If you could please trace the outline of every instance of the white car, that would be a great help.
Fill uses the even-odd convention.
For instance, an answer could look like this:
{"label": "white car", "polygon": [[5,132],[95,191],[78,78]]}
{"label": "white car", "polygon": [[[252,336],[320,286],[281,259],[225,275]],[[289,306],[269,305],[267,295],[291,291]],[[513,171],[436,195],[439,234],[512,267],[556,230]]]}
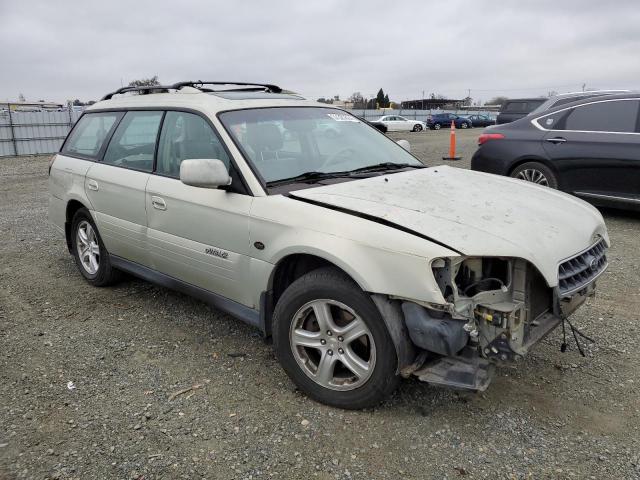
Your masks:
{"label": "white car", "polygon": [[418,132],[426,130],[427,126],[426,122],[408,119],[398,115],[385,115],[374,121],[382,123],[387,127],[388,131],[411,131]]}
{"label": "white car", "polygon": [[[377,404],[397,386],[400,376],[413,376],[430,383],[482,391],[488,385],[494,364],[518,360],[594,293],[596,280],[607,267],[608,235],[600,212],[581,200],[553,190],[514,179],[443,166],[427,168],[402,147],[346,111],[289,94],[272,85],[236,85],[184,82],[168,86],[120,89],[84,111],[50,166],[50,220],[61,231],[81,275],[95,287],[114,283],[120,270],[202,299],[258,328],[266,338],[271,336],[279,363],[300,389],[318,401],[345,408],[361,408]],[[337,133],[328,137],[328,123]]]}

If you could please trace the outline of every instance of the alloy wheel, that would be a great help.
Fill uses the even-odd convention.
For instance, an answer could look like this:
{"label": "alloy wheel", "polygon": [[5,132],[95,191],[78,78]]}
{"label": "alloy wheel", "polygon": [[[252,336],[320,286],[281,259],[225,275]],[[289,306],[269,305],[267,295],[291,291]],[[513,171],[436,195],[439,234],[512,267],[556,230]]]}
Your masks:
{"label": "alloy wheel", "polygon": [[333,390],[351,390],[357,388],[367,382],[374,370],[376,358],[376,349],[372,334],[363,320],[353,309],[338,301],[326,299],[318,299],[305,304],[297,311],[291,324],[289,339],[293,355],[300,368],[315,382],[323,387]]}
{"label": "alloy wheel", "polygon": [[549,186],[548,180],[544,174],[540,171],[535,169],[525,169],[517,173],[516,178],[544,186]]}
{"label": "alloy wheel", "polygon": [[88,221],[84,220],[78,224],[76,236],[76,246],[81,265],[88,274],[94,275],[98,272],[100,260],[100,249],[96,233],[91,224]]}

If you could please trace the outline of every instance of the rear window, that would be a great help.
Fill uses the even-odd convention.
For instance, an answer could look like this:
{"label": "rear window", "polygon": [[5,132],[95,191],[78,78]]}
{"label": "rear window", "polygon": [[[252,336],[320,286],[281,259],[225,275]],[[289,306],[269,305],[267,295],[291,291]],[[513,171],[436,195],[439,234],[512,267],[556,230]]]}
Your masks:
{"label": "rear window", "polygon": [[62,153],[72,156],[77,156],[90,159],[94,159],[98,158],[106,140],[110,135],[122,115],[120,112],[106,112],[104,113],[88,113],[83,115],[74,127],[63,147]]}
{"label": "rear window", "polygon": [[546,101],[543,99],[538,100],[540,101],[535,100],[521,101],[510,101],[506,102],[502,109],[502,112],[513,113],[529,113]]}

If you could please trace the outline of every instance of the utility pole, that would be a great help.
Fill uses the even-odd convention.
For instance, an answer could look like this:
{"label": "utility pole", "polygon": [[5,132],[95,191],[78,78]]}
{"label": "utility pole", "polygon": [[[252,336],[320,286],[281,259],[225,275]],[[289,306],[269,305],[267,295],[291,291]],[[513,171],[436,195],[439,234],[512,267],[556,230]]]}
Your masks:
{"label": "utility pole", "polygon": [[586,83],[583,83],[582,86],[582,91],[584,92],[586,87]]}
{"label": "utility pole", "polygon": [[422,90],[422,99],[421,110],[424,110],[424,90]]}

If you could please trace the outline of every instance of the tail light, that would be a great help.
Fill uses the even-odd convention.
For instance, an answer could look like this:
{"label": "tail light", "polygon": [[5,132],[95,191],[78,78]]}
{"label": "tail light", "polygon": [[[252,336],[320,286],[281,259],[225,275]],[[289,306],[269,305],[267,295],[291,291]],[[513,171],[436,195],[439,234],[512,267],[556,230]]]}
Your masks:
{"label": "tail light", "polygon": [[485,143],[490,140],[496,140],[503,139],[506,137],[502,134],[498,133],[482,133],[478,139],[478,144],[479,146],[484,144]]}
{"label": "tail light", "polygon": [[48,166],[48,174],[50,177],[50,173],[55,160],[57,157],[57,155],[53,155],[50,160]]}

